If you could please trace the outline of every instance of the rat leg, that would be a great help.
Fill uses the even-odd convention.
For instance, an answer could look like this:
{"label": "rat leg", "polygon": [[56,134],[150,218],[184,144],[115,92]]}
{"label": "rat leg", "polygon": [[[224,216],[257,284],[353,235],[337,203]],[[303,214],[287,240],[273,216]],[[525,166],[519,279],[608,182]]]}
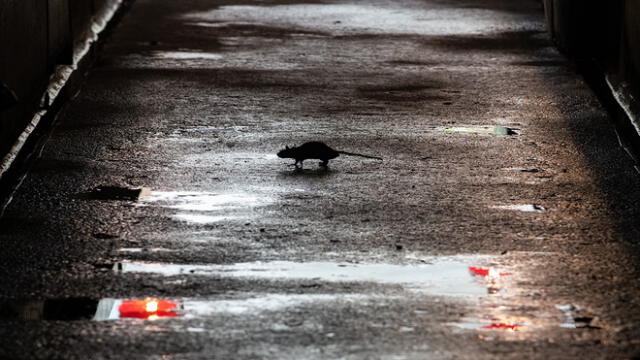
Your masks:
{"label": "rat leg", "polygon": [[290,164],[287,166],[291,167],[295,167],[296,172],[297,171],[300,171],[302,168],[302,161],[298,160],[296,160],[294,164]]}

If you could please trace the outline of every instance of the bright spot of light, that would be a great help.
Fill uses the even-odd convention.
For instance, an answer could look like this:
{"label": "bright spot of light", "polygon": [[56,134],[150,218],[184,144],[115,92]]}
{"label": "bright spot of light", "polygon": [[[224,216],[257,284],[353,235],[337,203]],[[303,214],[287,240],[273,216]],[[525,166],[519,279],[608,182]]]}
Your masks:
{"label": "bright spot of light", "polygon": [[154,300],[150,300],[152,301],[147,302],[146,307],[146,311],[149,313],[154,313],[158,311],[158,302]]}

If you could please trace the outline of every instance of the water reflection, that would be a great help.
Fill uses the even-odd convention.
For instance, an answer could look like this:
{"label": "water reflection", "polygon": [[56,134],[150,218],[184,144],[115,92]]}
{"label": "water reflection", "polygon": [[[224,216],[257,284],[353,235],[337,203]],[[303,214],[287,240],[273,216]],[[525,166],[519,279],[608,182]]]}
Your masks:
{"label": "water reflection", "polygon": [[522,314],[521,304],[516,300],[521,290],[512,288],[514,281],[512,277],[515,273],[511,271],[504,271],[495,267],[486,267],[470,266],[469,271],[476,280],[485,286],[487,295],[481,299],[481,306],[474,311],[476,315],[464,318],[459,322],[451,325],[459,328],[486,331],[518,332],[526,329],[532,326],[532,319],[524,314]]}
{"label": "water reflection", "polygon": [[0,302],[0,319],[9,320],[37,320],[58,321],[95,320],[109,320],[131,318],[152,320],[167,317],[174,317],[179,316],[180,305],[176,302],[152,298],[123,300],[115,299],[103,299],[99,300],[86,298],[63,298],[61,299],[27,300],[16,300]]}
{"label": "water reflection", "polygon": [[544,212],[547,210],[545,208],[539,205],[535,204],[517,204],[515,205],[501,205],[491,206],[491,208],[503,210],[509,210],[525,212],[540,213]]}
{"label": "water reflection", "polygon": [[[577,328],[574,308],[551,308],[531,303],[525,290],[516,285],[525,274],[516,266],[497,265],[485,266],[477,265],[489,263],[490,258],[481,256],[415,257],[410,260],[421,262],[408,264],[325,262],[292,262],[286,261],[258,262],[216,265],[191,265],[131,262],[117,264],[113,269],[125,273],[145,273],[166,276],[206,276],[289,281],[309,280],[329,282],[353,282],[400,286],[415,295],[441,296],[459,299],[470,305],[468,314],[459,321],[448,325],[467,331],[487,331],[503,333],[532,333],[551,328],[562,329]],[[262,307],[274,309],[295,300],[285,295],[271,295],[267,297],[232,301],[196,302],[187,305],[192,316],[201,316],[213,312],[238,313]],[[344,299],[347,295],[325,295]],[[361,294],[361,300],[372,295]],[[594,328],[589,322],[583,328]]]}
{"label": "water reflection", "polygon": [[179,213],[172,216],[173,219],[186,222],[193,224],[198,224],[202,225],[207,224],[211,224],[234,219],[234,217],[221,215],[219,216],[213,216],[200,214],[188,213]]}
{"label": "water reflection", "polygon": [[190,211],[202,211],[202,212],[251,206],[258,205],[258,196],[240,193],[225,194],[205,192],[183,191],[153,191],[142,200],[143,203],[158,203],[168,208]]}
{"label": "water reflection", "polygon": [[518,333],[518,338],[529,337],[533,334],[548,334],[549,330],[572,329],[600,329],[593,317],[587,316],[577,307],[573,305],[558,305],[554,306],[532,301],[530,292],[518,286],[522,279],[527,277],[525,268],[511,266],[506,270],[499,267],[490,267],[470,266],[468,270],[472,277],[486,288],[486,295],[479,298],[481,306],[470,308],[470,313],[463,317],[459,322],[451,323],[453,327],[465,330],[498,332],[503,334]]}
{"label": "water reflection", "polygon": [[173,219],[194,224],[210,224],[232,219],[246,218],[253,210],[257,206],[266,202],[265,198],[261,198],[254,194],[244,193],[240,192],[236,193],[220,193],[189,191],[150,191],[145,197],[140,199],[138,206],[145,206],[158,205],[170,209],[180,210],[180,212],[170,215]]}
{"label": "water reflection", "polygon": [[[470,313],[457,322],[449,324],[453,327],[466,330],[514,333],[538,331],[550,328],[576,328],[575,308],[551,308],[532,303],[525,290],[516,285],[525,274],[516,266],[506,266],[493,263],[489,266],[479,265],[489,263],[490,257],[483,256],[413,257],[410,264],[323,262],[296,262],[282,261],[200,265],[129,262],[115,264],[114,270],[125,273],[145,273],[163,276],[203,276],[228,277],[280,281],[313,280],[323,282],[355,282],[397,286],[415,295],[441,296],[459,299],[470,305]],[[229,301],[195,302],[190,304],[188,313],[201,315],[215,311],[232,313],[262,306],[268,308],[293,301],[286,295],[272,295],[261,298]],[[348,295],[326,295],[344,298]],[[583,328],[593,328],[590,322]],[[361,294],[363,299],[372,295]]]}
{"label": "water reflection", "polygon": [[98,304],[93,319],[98,321],[122,319],[132,319],[155,320],[163,318],[169,318],[181,316],[180,312],[182,307],[176,302],[165,300],[152,298],[123,300],[121,299],[108,299],[101,299]]}
{"label": "water reflection", "polygon": [[[330,282],[355,282],[363,284],[373,283],[379,286],[391,286],[392,292],[380,292],[378,287],[363,286],[358,293],[252,293],[231,295],[224,298],[160,299],[156,298],[122,299],[64,299],[4,301],[0,303],[0,319],[27,320],[117,320],[200,319],[220,315],[256,314],[265,311],[283,311],[291,307],[307,305],[338,306],[345,304],[363,306],[401,299],[420,302],[419,309],[423,309],[432,301],[451,301],[466,307],[466,311],[457,322],[447,324],[457,331],[491,332],[495,334],[518,334],[518,338],[547,334],[549,329],[563,330],[600,329],[599,320],[571,304],[554,306],[533,301],[519,285],[526,276],[526,267],[488,261],[493,258],[478,256],[452,256],[411,258],[408,264],[327,262],[293,262],[283,261],[212,265],[190,265],[130,262],[116,264],[113,270],[123,273],[146,273],[156,276],[171,276],[170,281],[181,281],[194,276],[207,276],[280,281],[278,282],[309,280],[315,283]],[[416,315],[428,316],[429,310],[415,310]]]}
{"label": "water reflection", "polygon": [[247,298],[227,299],[198,299],[164,300],[151,298],[134,300],[104,299],[100,300],[93,319],[99,321],[123,319],[131,319],[156,320],[166,318],[179,318],[183,320],[196,319],[201,319],[217,315],[234,315],[255,314],[266,311],[280,311],[293,307],[313,303],[341,302],[345,303],[362,302],[369,298],[376,297],[356,294],[259,294]]}
{"label": "water reflection", "polygon": [[218,60],[223,58],[223,56],[219,54],[202,52],[184,50],[186,51],[157,51],[152,53],[153,57],[164,59],[185,60],[192,60],[196,59],[209,60]]}
{"label": "water reflection", "polygon": [[158,248],[120,248],[116,250],[117,252],[126,253],[134,253],[153,252],[151,253],[158,252],[174,252],[177,250],[165,248],[156,247]]}
{"label": "water reflection", "polygon": [[336,282],[368,282],[402,286],[407,290],[442,296],[471,297],[477,297],[486,293],[485,287],[469,275],[468,266],[469,261],[479,257],[465,256],[432,258],[426,263],[414,264],[392,264],[378,263],[360,264],[333,262],[294,262],[284,261],[240,263],[225,265],[191,265],[156,263],[126,262],[115,264],[114,270],[122,272],[159,274],[164,276],[191,275],[281,280],[291,280],[314,279],[319,281]]}
{"label": "water reflection", "polygon": [[517,325],[501,323],[491,323],[493,324],[483,326],[484,329],[504,329],[509,330],[516,331],[521,327],[524,325]]}
{"label": "water reflection", "polygon": [[130,318],[147,319],[151,320],[166,317],[174,317],[178,316],[177,310],[179,306],[175,303],[167,300],[149,299],[143,300],[123,300],[121,304],[118,306],[119,318]]}
{"label": "water reflection", "polygon": [[502,276],[506,276],[510,274],[506,272],[501,272],[497,271],[495,268],[486,268],[470,266],[468,268],[469,270],[472,274],[491,278],[496,278]]}

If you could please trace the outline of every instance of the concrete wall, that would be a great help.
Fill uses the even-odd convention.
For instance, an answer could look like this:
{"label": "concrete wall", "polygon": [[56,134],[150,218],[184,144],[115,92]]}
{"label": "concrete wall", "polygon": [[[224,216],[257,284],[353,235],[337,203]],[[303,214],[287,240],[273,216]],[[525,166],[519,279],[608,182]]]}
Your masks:
{"label": "concrete wall", "polygon": [[18,104],[0,113],[0,158],[11,147],[39,106],[39,100],[47,84],[47,80],[50,70],[48,30],[48,5],[46,1],[38,0],[2,0],[0,4],[0,80],[15,92],[19,100]]}
{"label": "concrete wall", "polygon": [[[2,160],[38,110],[50,76],[58,65],[72,65],[74,43],[83,41],[94,20],[94,16],[103,12],[107,6],[112,6],[118,0],[0,0],[0,82],[13,91],[19,100],[17,104],[7,109],[0,109],[0,160]],[[0,104],[7,103],[0,98]],[[4,92],[0,91],[0,97]]]}
{"label": "concrete wall", "polygon": [[571,57],[580,60],[594,60],[600,70],[622,88],[631,90],[631,95],[627,95],[628,98],[640,99],[640,0],[609,0],[605,2],[596,2],[580,0],[544,0],[545,10],[549,30],[559,48]]}

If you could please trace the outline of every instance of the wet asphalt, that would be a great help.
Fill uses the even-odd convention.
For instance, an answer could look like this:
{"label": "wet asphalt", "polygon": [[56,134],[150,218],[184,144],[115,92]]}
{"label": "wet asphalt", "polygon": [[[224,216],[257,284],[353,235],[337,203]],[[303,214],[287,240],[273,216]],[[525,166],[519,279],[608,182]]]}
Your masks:
{"label": "wet asphalt", "polygon": [[[537,1],[478,0],[259,1],[137,0],[108,38],[79,95],[63,111],[44,148],[0,220],[0,357],[10,359],[354,359],[629,358],[640,355],[640,283],[639,279],[640,189],[632,160],[621,150],[607,114],[571,64],[554,49],[545,31],[541,6]],[[274,154],[283,147],[316,139],[337,149],[383,157],[384,161],[341,156],[324,169],[310,159],[299,172]]]}

